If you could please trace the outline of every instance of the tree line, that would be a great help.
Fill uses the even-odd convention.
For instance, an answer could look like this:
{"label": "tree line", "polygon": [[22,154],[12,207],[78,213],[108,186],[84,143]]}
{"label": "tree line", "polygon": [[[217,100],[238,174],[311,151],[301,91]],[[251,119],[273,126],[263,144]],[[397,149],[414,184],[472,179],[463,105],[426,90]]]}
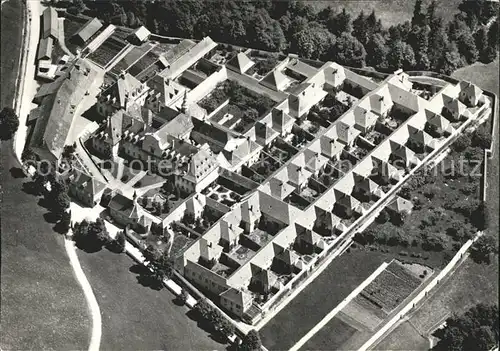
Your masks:
{"label": "tree line", "polygon": [[[199,39],[208,36],[219,42],[265,50],[295,53],[304,58],[335,61],[340,64],[355,67],[370,66],[382,71],[392,71],[399,68],[407,70],[432,70],[448,74],[461,67],[479,61],[487,63],[496,59],[498,40],[498,3],[484,0],[473,2],[464,0],[453,19],[448,24],[436,13],[437,1],[432,1],[426,6],[422,0],[416,0],[412,20],[385,29],[375,11],[368,14],[362,12],[355,18],[344,9],[338,13],[330,7],[317,11],[310,5],[303,1],[237,0],[222,1],[213,6],[213,2],[201,0],[171,0],[150,2],[137,0],[121,1],[113,0],[104,2],[84,1],[89,14],[97,16],[106,22],[133,27],[145,25],[153,32],[163,35]],[[77,11],[84,10],[85,6],[78,6]]]}

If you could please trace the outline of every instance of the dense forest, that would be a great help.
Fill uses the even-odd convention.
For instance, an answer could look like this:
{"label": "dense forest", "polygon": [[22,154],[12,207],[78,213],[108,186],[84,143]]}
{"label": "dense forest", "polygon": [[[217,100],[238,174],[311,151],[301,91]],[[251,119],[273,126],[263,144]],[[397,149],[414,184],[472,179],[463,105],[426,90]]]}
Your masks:
{"label": "dense forest", "polygon": [[479,61],[487,63],[496,59],[499,37],[498,3],[484,0],[470,1],[464,0],[460,5],[454,19],[448,23],[436,14],[436,0],[426,3],[422,0],[416,0],[412,20],[385,29],[375,11],[369,14],[361,12],[355,19],[345,10],[337,13],[330,7],[317,11],[304,1],[241,0],[210,1],[200,0],[177,0],[151,1],[138,0],[120,1],[89,1],[77,0],[69,11],[76,12],[85,11],[89,14],[97,16],[106,22],[133,27],[144,25],[155,33],[163,35],[199,39],[208,35],[218,42],[270,51],[278,51],[295,53],[302,57],[326,61],[331,60],[347,66],[358,67],[370,66],[382,71],[392,71],[399,68],[407,70],[433,70],[448,74],[461,67]]}

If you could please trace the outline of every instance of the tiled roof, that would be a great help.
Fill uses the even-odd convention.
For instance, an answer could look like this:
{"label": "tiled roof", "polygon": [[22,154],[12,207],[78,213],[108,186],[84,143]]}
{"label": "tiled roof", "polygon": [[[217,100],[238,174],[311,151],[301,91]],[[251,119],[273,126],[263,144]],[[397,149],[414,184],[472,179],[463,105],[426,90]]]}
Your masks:
{"label": "tiled roof", "polygon": [[79,36],[83,42],[85,42],[93,36],[103,25],[97,18],[92,18],[84,24],[84,25],[75,35],[75,36]]}
{"label": "tiled roof", "polygon": [[53,38],[58,38],[59,29],[58,28],[59,25],[57,12],[55,8],[53,7],[49,7],[44,10],[44,11],[42,15],[43,17],[43,38],[47,38],[50,36],[55,37]]}
{"label": "tiled roof", "polygon": [[228,69],[229,68],[234,69],[238,72],[241,73],[245,73],[248,69],[254,65],[254,62],[244,53],[240,52],[227,62]]}
{"label": "tiled roof", "polygon": [[44,58],[46,58],[51,59],[53,44],[53,39],[52,37],[48,37],[46,38],[42,38],[39,45],[37,59],[40,60]]}
{"label": "tiled roof", "polygon": [[399,196],[397,196],[386,206],[394,211],[399,213],[403,211],[411,211],[413,207],[413,206],[412,202],[403,198]]}
{"label": "tiled roof", "polygon": [[279,91],[277,90],[282,90],[287,81],[286,76],[280,71],[275,69],[268,73],[260,82],[261,84],[266,82],[268,86],[273,87],[274,90]]}

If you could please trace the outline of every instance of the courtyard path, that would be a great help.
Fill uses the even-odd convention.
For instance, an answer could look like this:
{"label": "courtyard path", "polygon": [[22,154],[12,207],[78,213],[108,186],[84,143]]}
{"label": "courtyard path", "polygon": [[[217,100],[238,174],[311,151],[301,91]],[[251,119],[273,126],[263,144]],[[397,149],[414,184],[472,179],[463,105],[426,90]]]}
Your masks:
{"label": "courtyard path", "polygon": [[102,332],[102,322],[100,309],[90,284],[85,274],[82,269],[76,253],[74,242],[65,237],[65,248],[76,277],[83,290],[91,314],[92,320],[91,341],[90,339],[89,351],[99,351]]}

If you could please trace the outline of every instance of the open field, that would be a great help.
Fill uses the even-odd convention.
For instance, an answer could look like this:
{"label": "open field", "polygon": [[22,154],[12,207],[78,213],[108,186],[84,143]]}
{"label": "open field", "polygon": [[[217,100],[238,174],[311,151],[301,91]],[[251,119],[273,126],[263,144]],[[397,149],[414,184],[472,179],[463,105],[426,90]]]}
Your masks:
{"label": "open field", "polygon": [[191,319],[186,313],[189,309],[175,304],[174,297],[166,288],[159,291],[152,287],[147,286],[148,282],[141,273],[144,268],[135,265],[131,258],[124,254],[115,254],[105,249],[92,253],[77,251],[83,269],[87,276],[96,296],[101,310],[103,327],[101,345],[101,350],[207,350],[224,349],[226,346],[214,340],[203,330],[197,326],[197,322]]}
{"label": "open field", "polygon": [[389,350],[398,351],[414,350],[415,351],[427,351],[429,348],[429,343],[428,339],[420,335],[413,325],[409,321],[405,321],[399,325],[398,328],[391,333],[391,338],[384,339],[381,343],[374,347],[374,350],[383,351]]}
{"label": "open field", "polygon": [[15,170],[18,165],[8,142],[3,142],[1,152],[1,182],[2,188],[1,219],[1,275],[2,279],[1,290],[1,316],[2,332],[1,349],[34,350],[50,349],[63,350],[75,349],[82,350],[88,347],[90,335],[90,322],[84,295],[74,276],[73,270],[65,251],[63,238],[52,230],[52,225],[44,220],[44,209],[37,204],[37,198],[22,191],[22,184],[27,180],[18,176]]}
{"label": "open field", "polygon": [[[302,350],[337,350],[341,349],[342,344],[350,338],[357,330],[341,320],[334,316],[325,326],[325,327],[321,330],[303,346]],[[333,333],[329,332],[332,330],[336,331]]]}
{"label": "open field", "polygon": [[410,342],[414,343],[411,349],[416,350],[427,350],[428,343],[420,348],[421,343],[417,343],[418,339],[417,334],[423,335],[427,336],[441,321],[452,313],[461,314],[474,305],[481,302],[486,303],[497,303],[498,290],[498,260],[489,265],[481,265],[474,263],[471,259],[467,259],[448,280],[443,283],[430,297],[422,306],[409,316],[412,329],[405,323],[399,326],[384,339],[380,343],[375,349],[380,350],[394,349],[395,350],[403,350],[408,349]]}
{"label": "open field", "polygon": [[[363,10],[366,16],[375,10],[377,17],[381,19],[383,25],[387,27],[407,21],[411,21],[415,2],[414,0],[337,0],[321,1],[323,0],[312,0],[307,2],[312,5],[315,9],[320,10],[330,6],[339,13],[344,7],[354,18]],[[436,11],[438,15],[443,17],[445,21],[451,20],[456,12],[458,12],[458,6],[462,0],[450,0],[448,1],[438,1]],[[431,1],[424,1],[426,8]]]}
{"label": "open field", "polygon": [[1,29],[0,76],[1,82],[0,109],[6,106],[12,106],[15,91],[14,87],[16,82],[21,51],[22,39],[22,26],[24,19],[23,5],[21,0],[11,0],[4,2],[2,0],[1,11]]}
{"label": "open field", "polygon": [[360,250],[352,250],[334,260],[324,271],[269,322],[260,330],[263,343],[269,350],[288,349],[307,333],[376,269],[382,262],[392,260],[391,255],[378,252],[372,252]]}

